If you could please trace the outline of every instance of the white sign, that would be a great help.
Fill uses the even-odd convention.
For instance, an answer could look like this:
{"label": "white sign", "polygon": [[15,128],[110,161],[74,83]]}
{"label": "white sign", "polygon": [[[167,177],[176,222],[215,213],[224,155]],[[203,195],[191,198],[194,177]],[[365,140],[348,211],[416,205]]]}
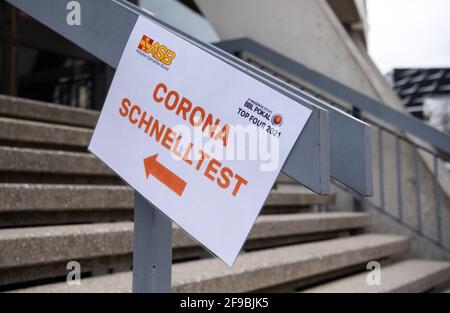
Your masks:
{"label": "white sign", "polygon": [[230,266],[234,262],[288,155],[312,112],[307,108],[263,84],[147,19],[140,17],[135,25],[123,54],[89,147],[90,151],[96,155],[138,192],[193,237]]}

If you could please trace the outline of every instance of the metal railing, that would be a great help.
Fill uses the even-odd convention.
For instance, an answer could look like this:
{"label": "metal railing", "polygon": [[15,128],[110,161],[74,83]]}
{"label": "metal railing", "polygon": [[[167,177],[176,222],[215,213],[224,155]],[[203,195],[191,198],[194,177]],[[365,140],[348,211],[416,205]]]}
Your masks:
{"label": "metal railing", "polygon": [[[444,168],[443,164],[450,161],[439,153],[412,141],[408,138],[378,124],[372,120],[366,119],[374,128],[378,148],[377,153],[378,164],[376,165],[377,169],[378,181],[374,198],[364,198],[341,184],[333,182],[334,185],[347,192],[352,194],[356,200],[363,204],[367,205],[401,224],[417,235],[426,239],[450,254],[450,249],[449,242],[445,242],[443,233],[445,222],[443,210],[449,208],[443,208],[442,203],[445,196],[442,191],[439,180],[439,168]],[[384,148],[385,144],[389,139],[393,142],[394,148],[391,152],[395,161],[393,168],[395,183],[395,196],[396,204],[393,206],[386,206],[386,170],[385,166],[386,152]],[[431,208],[431,215],[426,218],[425,209],[423,205],[422,193],[423,189],[422,179],[422,172],[427,169],[422,159],[429,157],[432,165],[429,171],[429,175],[432,181],[432,189],[431,193],[434,203],[428,203]],[[405,204],[405,197],[407,197],[407,192],[405,192],[405,173],[408,169],[403,162],[402,153],[408,154],[408,152],[412,152],[412,183],[414,191],[413,198],[413,206]],[[433,229],[423,226],[434,222]],[[447,218],[447,223],[450,222]],[[390,184],[392,187],[392,180]]]}
{"label": "metal railing", "polygon": [[[255,73],[247,71],[237,62],[238,58],[226,58],[215,54],[215,47],[204,43],[178,30],[138,7],[124,0],[79,0],[84,15],[82,26],[74,27],[67,24],[66,19],[66,1],[50,0],[31,1],[27,0],[6,0],[11,4],[27,13],[40,22],[79,46],[114,68],[118,66],[122,53],[137,20],[141,16],[146,18],[163,27],[208,53],[213,55],[239,70],[243,71],[260,82],[273,88],[288,97],[312,110],[312,114],[283,167],[282,171],[291,177],[303,183],[311,189],[318,193],[326,194],[330,192],[330,178],[329,163],[330,165],[328,111],[317,105],[305,97],[293,93],[272,81]],[[300,163],[309,165],[301,169],[297,166]]]}
{"label": "metal railing", "polygon": [[[413,142],[407,138],[381,126],[377,125],[378,146],[379,160],[378,164],[380,178],[379,183],[380,197],[378,202],[361,199],[371,206],[406,226],[417,234],[431,241],[441,248],[450,252],[450,248],[444,244],[442,228],[443,230],[441,191],[438,178],[439,176],[438,168],[439,163],[446,162],[437,153],[427,148]],[[385,199],[386,179],[384,173],[384,153],[383,148],[386,137],[392,137],[395,144],[395,166],[396,200],[397,200],[396,213],[389,211],[386,206]],[[436,233],[434,237],[426,233],[424,225],[425,222],[423,218],[424,214],[423,199],[421,199],[422,189],[422,169],[425,167],[421,159],[421,155],[426,158],[428,155],[432,160],[432,166],[430,174],[432,181],[432,193],[434,200],[434,204],[429,203],[433,208]],[[413,153],[413,167],[415,206],[415,225],[407,221],[404,200],[404,185],[402,182],[403,173],[402,160],[402,151],[409,150]]]}
{"label": "metal railing", "polygon": [[[238,39],[217,43],[217,46],[295,87],[329,103],[365,121],[372,126],[377,149],[374,156],[378,161],[374,168],[378,180],[374,190],[374,198],[365,198],[337,181],[332,184],[353,195],[357,203],[366,204],[406,227],[414,233],[450,253],[449,241],[445,240],[444,234],[445,226],[449,224],[448,213],[448,208],[443,207],[443,201],[446,196],[443,192],[439,180],[439,169],[446,168],[442,165],[447,161],[450,154],[450,137],[414,118],[395,110],[344,85],[306,67],[250,39]],[[430,148],[420,145],[403,134],[404,132],[414,135],[437,149]],[[427,199],[422,199],[424,185],[423,178],[432,180],[432,190],[426,190]],[[395,201],[390,197],[391,206],[386,205],[386,191],[394,193]],[[386,171],[386,160],[395,160],[394,164],[389,164],[389,169],[394,171]],[[408,198],[407,186],[412,191],[413,199]],[[390,187],[395,186],[394,190],[386,190],[388,178]],[[426,159],[431,160],[429,168],[426,165]],[[389,141],[393,149],[386,149]],[[387,153],[392,153],[391,158],[387,158]],[[422,204],[427,201],[427,208]],[[391,203],[396,201],[395,208]],[[381,124],[389,124],[390,128]],[[430,203],[431,197],[435,203]],[[361,205],[355,205],[356,210]],[[411,154],[412,158],[408,159]]]}
{"label": "metal railing", "polygon": [[446,153],[450,153],[450,136],[443,133],[411,116],[396,110],[362,93],[307,67],[304,65],[286,57],[267,47],[247,38],[225,41],[215,44],[219,47],[233,54],[239,54],[245,58],[251,58],[254,63],[263,64],[267,69],[272,70],[273,76],[283,77],[289,81],[299,83],[305,89],[314,94],[319,94],[323,98],[338,104],[345,103],[344,107],[354,107],[363,112],[368,113],[392,125],[420,138]]}
{"label": "metal railing", "polygon": [[[268,85],[275,89],[292,97],[306,101],[306,105],[312,105],[316,110],[319,108],[327,113],[327,121],[323,117],[321,124],[329,122],[329,126],[333,131],[325,133],[323,127],[319,130],[319,134],[327,138],[321,138],[322,145],[326,144],[326,148],[319,145],[322,150],[320,154],[330,153],[319,165],[321,170],[363,196],[372,195],[373,191],[372,180],[370,126],[351,116],[331,105],[295,88],[271,75],[258,69],[212,45],[204,43],[185,33],[155,18],[139,8],[123,0],[114,0],[113,2],[119,3],[135,12],[151,19],[197,47]],[[305,153],[304,148],[299,149],[305,139],[312,137],[306,128],[291,152],[282,170],[296,180],[302,175],[311,178],[319,178],[319,183],[328,188],[328,182],[323,180],[325,175],[317,176],[318,169],[311,173],[311,169],[316,169],[317,160],[298,157],[301,152]],[[317,188],[313,185],[306,186],[316,192]],[[298,166],[298,164],[308,164],[308,166]],[[309,123],[316,118],[311,117]]]}

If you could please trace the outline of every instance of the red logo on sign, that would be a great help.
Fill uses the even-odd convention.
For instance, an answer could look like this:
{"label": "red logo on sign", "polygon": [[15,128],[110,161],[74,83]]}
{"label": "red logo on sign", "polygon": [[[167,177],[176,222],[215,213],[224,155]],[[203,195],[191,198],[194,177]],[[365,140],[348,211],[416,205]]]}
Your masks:
{"label": "red logo on sign", "polygon": [[171,64],[173,60],[176,56],[176,53],[167,47],[167,46],[155,41],[151,38],[145,35],[143,35],[137,48],[146,54],[151,55],[155,59],[167,66]]}
{"label": "red logo on sign", "polygon": [[283,116],[280,114],[275,114],[272,118],[272,124],[277,126],[281,126],[283,123]]}
{"label": "red logo on sign", "polygon": [[147,47],[153,45],[154,41],[153,39],[145,35],[144,34],[139,44],[138,48],[143,51],[146,52],[147,52]]}

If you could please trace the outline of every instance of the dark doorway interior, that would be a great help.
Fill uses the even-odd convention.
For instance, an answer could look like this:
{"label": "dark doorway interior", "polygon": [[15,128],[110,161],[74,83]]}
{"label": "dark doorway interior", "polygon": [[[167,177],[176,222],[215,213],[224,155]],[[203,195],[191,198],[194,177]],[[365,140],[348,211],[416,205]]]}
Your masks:
{"label": "dark doorway interior", "polygon": [[3,74],[0,78],[0,92],[4,94],[72,106],[91,109],[100,109],[105,97],[112,79],[114,70],[88,53],[52,31],[22,12],[17,10],[3,1],[0,8],[0,70]]}

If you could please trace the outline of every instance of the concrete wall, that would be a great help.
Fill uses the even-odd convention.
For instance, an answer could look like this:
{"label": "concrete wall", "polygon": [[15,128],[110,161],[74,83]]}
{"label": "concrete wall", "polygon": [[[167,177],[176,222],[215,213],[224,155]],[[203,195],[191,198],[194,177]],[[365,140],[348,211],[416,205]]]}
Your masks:
{"label": "concrete wall", "polygon": [[368,30],[367,15],[366,0],[326,0],[340,21],[355,44],[363,51],[367,50],[367,40]]}
{"label": "concrete wall", "polygon": [[[196,0],[197,4],[213,26],[221,39],[230,39],[244,37],[249,37],[277,51],[349,86],[398,110],[403,110],[403,106],[365,51],[354,42],[326,0],[248,0],[244,1],[232,0],[225,1],[215,0]],[[398,214],[398,197],[396,175],[395,142],[392,136],[383,134],[383,163],[382,171],[384,178],[383,186],[385,210],[394,215]],[[404,216],[411,225],[417,224],[416,199],[416,181],[414,173],[414,155],[409,145],[402,145],[402,173],[401,184]],[[436,238],[436,218],[432,176],[430,171],[431,165],[430,159],[422,155],[420,159],[421,188],[420,193],[422,211],[421,216],[424,223],[424,232],[431,237]],[[449,205],[450,182],[448,173],[441,168],[441,201],[445,220],[444,229],[444,239],[450,247],[450,232]],[[375,195],[370,201],[378,205],[381,200],[381,179],[378,131],[374,128],[372,142]],[[384,218],[377,218],[373,229],[385,232],[400,233],[406,229],[391,218],[391,223],[386,223]],[[418,237],[412,251],[414,255],[428,255],[428,241],[422,240]],[[338,205],[335,209],[351,210],[353,204],[352,199],[338,191]],[[371,116],[366,116],[394,132],[402,133],[393,126],[385,123]],[[411,137],[415,141],[419,141]]]}
{"label": "concrete wall", "polygon": [[316,70],[335,78],[348,85],[354,87],[370,96],[376,96],[367,80],[358,79],[363,75],[360,67],[351,60],[342,36],[351,41],[346,32],[342,27],[338,29],[334,28],[329,18],[338,21],[336,17],[326,1],[306,0],[248,0],[244,1],[234,0],[221,1],[217,0],[195,0],[222,40],[243,37],[248,37],[270,47],[287,56],[303,63]]}
{"label": "concrete wall", "polygon": [[200,40],[207,42],[214,42],[220,40],[214,30],[206,19],[183,4],[176,0],[140,0],[140,6],[162,20],[190,35]]}

